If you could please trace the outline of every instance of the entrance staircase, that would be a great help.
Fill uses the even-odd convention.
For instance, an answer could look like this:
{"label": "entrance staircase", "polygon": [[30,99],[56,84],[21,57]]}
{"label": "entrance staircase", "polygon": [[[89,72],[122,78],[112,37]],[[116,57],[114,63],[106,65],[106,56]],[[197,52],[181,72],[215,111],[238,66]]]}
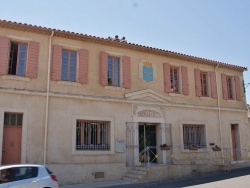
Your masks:
{"label": "entrance staircase", "polygon": [[133,183],[145,182],[144,181],[144,177],[147,176],[148,170],[150,170],[146,167],[133,167],[127,172],[126,176],[123,177],[124,180],[127,180]]}

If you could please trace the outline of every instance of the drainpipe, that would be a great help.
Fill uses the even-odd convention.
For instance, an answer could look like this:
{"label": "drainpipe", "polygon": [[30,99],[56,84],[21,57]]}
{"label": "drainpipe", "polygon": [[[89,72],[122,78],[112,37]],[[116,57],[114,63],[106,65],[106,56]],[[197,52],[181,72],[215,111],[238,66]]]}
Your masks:
{"label": "drainpipe", "polygon": [[223,149],[222,134],[222,130],[221,125],[222,127],[221,122],[221,113],[220,100],[219,89],[218,80],[217,69],[219,66],[219,65],[218,63],[215,69],[216,80],[217,84],[216,83],[217,91],[217,100],[218,112],[219,124],[220,140],[221,145],[222,151],[221,149],[222,153],[222,160],[224,166],[224,154]]}
{"label": "drainpipe", "polygon": [[52,38],[54,34],[54,31],[52,31],[52,32],[49,39],[49,43],[48,50],[49,48],[48,55],[48,64],[47,81],[46,97],[46,101],[45,116],[45,120],[44,137],[44,165],[46,164],[47,150],[47,136],[48,132],[47,134],[48,126],[48,120],[49,104],[49,98],[50,82],[50,76],[51,62],[50,64],[51,60],[51,48]]}

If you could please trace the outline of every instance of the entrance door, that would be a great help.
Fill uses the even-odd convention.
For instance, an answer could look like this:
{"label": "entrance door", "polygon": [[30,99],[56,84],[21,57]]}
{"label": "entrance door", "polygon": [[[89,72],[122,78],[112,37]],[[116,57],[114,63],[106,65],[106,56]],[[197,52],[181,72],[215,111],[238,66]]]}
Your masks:
{"label": "entrance door", "polygon": [[238,146],[237,140],[238,142],[237,133],[237,126],[239,125],[231,125],[231,129],[232,145],[232,151],[233,159],[235,162],[238,158],[238,154],[237,147],[238,149],[237,144]]}
{"label": "entrance door", "polygon": [[[150,148],[149,155],[149,161],[153,163],[156,163],[155,154],[156,156],[156,147],[155,149],[156,143],[156,125],[148,124],[139,124],[139,152],[141,153],[147,146],[151,146],[155,148]],[[143,161],[146,162],[146,160]]]}
{"label": "entrance door", "polygon": [[2,156],[2,164],[13,164],[20,163],[21,161],[21,150],[22,130],[22,119],[23,115],[18,113],[5,113],[4,116],[4,124],[3,137]]}

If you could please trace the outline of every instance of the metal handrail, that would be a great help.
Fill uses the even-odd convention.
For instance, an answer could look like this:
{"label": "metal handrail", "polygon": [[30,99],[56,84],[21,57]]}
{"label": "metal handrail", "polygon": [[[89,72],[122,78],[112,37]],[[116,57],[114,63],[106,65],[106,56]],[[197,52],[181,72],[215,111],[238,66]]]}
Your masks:
{"label": "metal handrail", "polygon": [[[148,146],[142,150],[136,157],[137,158],[132,160],[134,161],[138,160],[138,164],[134,164],[134,166],[150,166],[154,160],[158,160],[160,155],[163,158],[165,155],[165,165],[188,165],[186,164],[195,165],[230,165],[249,164],[250,160],[250,156],[248,156],[248,150],[246,149],[218,148],[220,149],[206,148],[201,148],[194,150],[184,149],[184,146],[176,146],[172,147],[168,150],[161,150],[160,147],[154,146]],[[224,164],[222,163],[224,159]],[[156,152],[153,151],[156,149]],[[160,163],[163,164],[163,162]]]}

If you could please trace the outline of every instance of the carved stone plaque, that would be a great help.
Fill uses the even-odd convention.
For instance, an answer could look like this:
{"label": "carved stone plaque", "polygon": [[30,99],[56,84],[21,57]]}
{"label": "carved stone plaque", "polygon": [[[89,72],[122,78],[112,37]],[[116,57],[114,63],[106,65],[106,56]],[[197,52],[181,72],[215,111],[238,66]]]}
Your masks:
{"label": "carved stone plaque", "polygon": [[159,113],[152,110],[144,110],[139,112],[138,113],[138,117],[142,117],[155,118],[160,118],[161,116]]}

